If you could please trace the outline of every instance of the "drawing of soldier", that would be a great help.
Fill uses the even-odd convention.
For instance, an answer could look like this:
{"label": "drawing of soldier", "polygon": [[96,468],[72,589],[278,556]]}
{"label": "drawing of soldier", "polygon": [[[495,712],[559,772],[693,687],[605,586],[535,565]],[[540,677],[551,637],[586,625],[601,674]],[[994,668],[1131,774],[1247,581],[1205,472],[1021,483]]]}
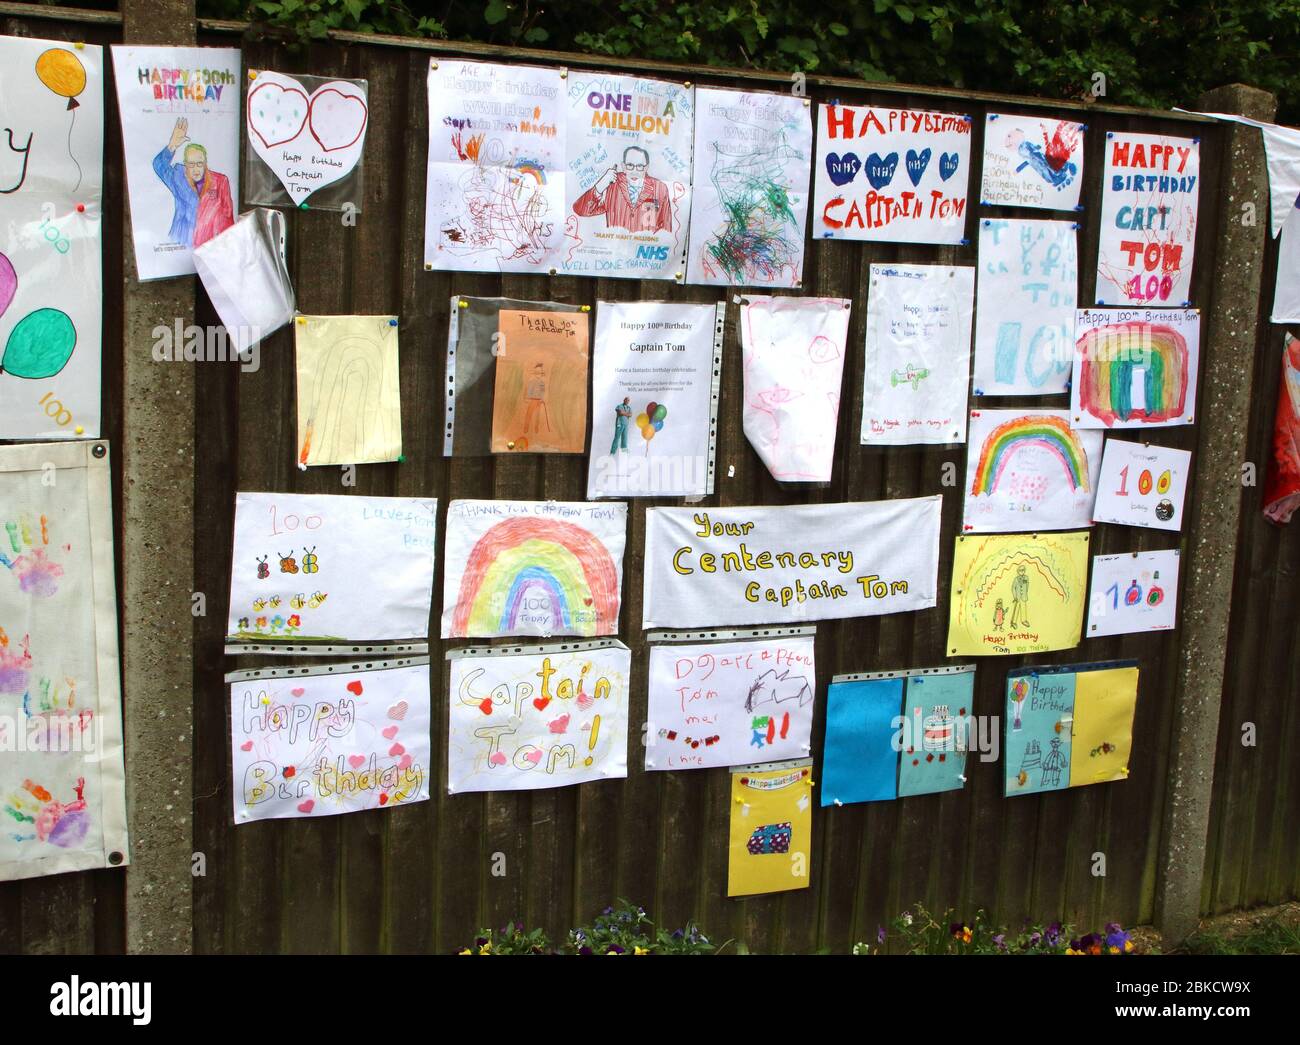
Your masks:
{"label": "drawing of soldier", "polygon": [[632,413],[629,397],[625,397],[622,402],[615,407],[615,420],[613,440],[611,444],[610,454],[615,455],[619,449],[628,452],[627,429]]}
{"label": "drawing of soldier", "polygon": [[1029,581],[1026,566],[1020,564],[1011,585],[1012,605],[1010,627],[1027,627],[1031,626],[1027,618],[1027,606],[1029,594]]}
{"label": "drawing of soldier", "polygon": [[573,212],[582,217],[605,214],[607,228],[620,228],[635,232],[672,231],[672,210],[667,183],[648,175],[649,157],[648,151],[638,146],[630,146],[624,150],[622,162],[605,170],[592,187],[574,202]]}

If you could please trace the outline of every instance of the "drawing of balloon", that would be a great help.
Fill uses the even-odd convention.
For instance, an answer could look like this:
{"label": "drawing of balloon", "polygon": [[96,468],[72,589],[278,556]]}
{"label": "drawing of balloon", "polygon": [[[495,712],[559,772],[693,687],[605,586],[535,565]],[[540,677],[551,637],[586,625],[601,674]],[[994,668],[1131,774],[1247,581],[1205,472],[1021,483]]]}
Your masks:
{"label": "drawing of balloon", "polygon": [[86,73],[83,65],[73,52],[60,48],[52,48],[43,52],[36,61],[35,69],[38,77],[45,86],[57,95],[68,99],[67,109],[73,109],[79,106],[76,97],[84,90],[87,80]]}
{"label": "drawing of balloon", "polygon": [[650,401],[647,405],[645,411],[637,416],[636,422],[646,443],[646,454],[649,455],[649,445],[657,433],[663,429],[665,419],[667,415],[667,408],[663,404]]}
{"label": "drawing of balloon", "polygon": [[6,312],[16,293],[18,282],[16,271],[6,255],[0,252],[0,317]]}
{"label": "drawing of balloon", "polygon": [[0,359],[0,373],[8,373],[16,377],[35,380],[51,377],[59,373],[67,363],[76,345],[76,329],[67,314],[57,309],[43,308],[32,312],[19,321],[10,334],[3,355]]}

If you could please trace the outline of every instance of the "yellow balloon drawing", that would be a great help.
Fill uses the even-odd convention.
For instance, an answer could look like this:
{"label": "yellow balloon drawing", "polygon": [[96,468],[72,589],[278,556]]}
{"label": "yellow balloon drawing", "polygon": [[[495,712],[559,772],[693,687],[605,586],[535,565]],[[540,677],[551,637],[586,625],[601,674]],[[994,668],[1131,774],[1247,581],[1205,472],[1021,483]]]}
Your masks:
{"label": "yellow balloon drawing", "polygon": [[70,108],[75,104],[71,101],[83,91],[86,85],[86,72],[79,59],[70,51],[60,48],[52,48],[42,53],[37,59],[35,67],[38,76],[42,83],[57,95],[68,98],[70,102]]}

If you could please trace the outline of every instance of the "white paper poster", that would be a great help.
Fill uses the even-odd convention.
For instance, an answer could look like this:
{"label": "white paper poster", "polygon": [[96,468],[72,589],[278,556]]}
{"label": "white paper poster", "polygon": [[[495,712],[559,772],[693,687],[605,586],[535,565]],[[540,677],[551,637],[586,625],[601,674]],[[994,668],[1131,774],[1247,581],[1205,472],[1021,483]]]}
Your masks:
{"label": "white paper poster", "polygon": [[93,456],[100,444],[70,443],[0,446],[0,624],[0,823],[0,881],[123,865],[129,862],[124,775],[109,456]]}
{"label": "white paper poster", "polygon": [[696,114],[693,181],[694,200],[691,214],[687,282],[715,285],[799,287],[802,275],[813,145],[811,107],[808,100],[784,94],[747,92],[699,87],[695,94]]}
{"label": "white paper poster", "polygon": [[238,48],[160,47],[113,46],[112,51],[119,112],[122,124],[134,249],[139,279],[148,280],[195,273],[192,251],[234,224],[239,197],[239,141],[241,98],[241,56]]}
{"label": "white paper poster", "polygon": [[101,204],[103,165],[103,50],[95,45],[78,46],[54,41],[0,37],[0,127],[5,133],[0,159],[0,439],[67,439],[100,435],[102,287]]}
{"label": "white paper poster", "polygon": [[1189,305],[1199,196],[1199,140],[1109,131],[1104,149],[1103,189],[1096,287],[1097,305],[1143,305],[1153,307],[1184,307]]}
{"label": "white paper poster", "polygon": [[566,215],[561,271],[569,274],[614,278],[683,280],[691,203],[694,91],[683,84],[613,74],[570,71],[567,76]]}
{"label": "white paper poster", "polygon": [[816,687],[813,633],[700,644],[656,644],[650,649],[645,770],[675,770],[728,766],[808,755]]}
{"label": "white paper poster", "polygon": [[1186,488],[1191,469],[1191,452],[1184,450],[1109,438],[1106,441],[1093,516],[1094,521],[1179,531],[1186,500]]}
{"label": "white paper poster", "polygon": [[1176,624],[1180,554],[1178,549],[1099,556],[1093,557],[1087,637],[1097,637],[1142,632],[1172,630]]}
{"label": "white paper poster", "polygon": [[939,528],[942,496],[868,502],[832,503],[778,507],[650,508],[646,514],[642,626],[687,628],[758,624],[780,624],[905,612],[933,607],[936,603]]}
{"label": "white paper poster", "polygon": [[340,664],[282,677],[259,677],[257,672],[237,673],[230,684],[234,824],[266,819],[299,819],[405,806],[429,799],[430,747],[430,681],[427,657],[372,671],[359,664]]}
{"label": "white paper poster", "polygon": [[448,748],[448,792],[535,790],[627,776],[628,700],[631,671],[631,651],[615,639],[589,643],[531,647],[519,652],[487,648],[450,653],[450,718]]}
{"label": "white paper poster", "polygon": [[826,482],[831,479],[850,311],[848,299],[750,296],[742,305],[740,322],[744,373],[743,426],[747,439],[775,479],[785,482]]}
{"label": "white paper poster", "polygon": [[1272,323],[1300,323],[1300,198],[1298,196],[1280,233],[1274,297],[1271,316]]}
{"label": "white paper poster", "polygon": [[579,635],[588,637],[617,634],[621,599],[622,564],[627,530],[627,504],[541,501],[455,500],[450,503],[447,517],[442,632],[444,638],[526,635]]}
{"label": "white paper poster", "polygon": [[230,351],[244,357],[252,370],[259,366],[259,355],[251,351],[254,345],[293,319],[295,303],[284,254],[286,228],[283,213],[269,209],[259,208],[241,215],[230,228],[194,250],[193,258],[196,271],[225,329]]}
{"label": "white paper poster", "polygon": [[1073,430],[1065,410],[979,410],[971,411],[962,532],[968,533],[996,533],[1075,529],[1090,526],[1102,454],[1102,432]]}
{"label": "white paper poster", "polygon": [[979,250],[973,390],[974,395],[1042,395],[1067,392],[1073,354],[1077,291],[1077,226],[1074,222],[986,218],[979,222]]}
{"label": "white paper poster", "polygon": [[[262,69],[249,84],[246,107],[247,144],[282,185],[293,206],[302,206],[312,195],[350,176],[362,158],[368,119],[368,86],[365,81],[327,80],[317,77],[298,78]],[[259,194],[254,202],[264,202]]]}
{"label": "white paper poster", "polygon": [[427,639],[435,558],[437,500],[420,498],[240,492],[236,496],[231,588],[227,634],[229,641],[374,642]]}
{"label": "white paper poster", "polygon": [[897,242],[960,244],[965,236],[965,221],[970,165],[971,120],[969,116],[890,108],[837,105],[819,105],[816,164],[812,237]]}
{"label": "white paper poster", "polygon": [[725,305],[655,302],[598,302],[593,373],[594,414],[587,492],[588,498],[642,496],[702,496],[711,490],[712,443],[716,424],[720,353],[715,335],[725,314]]}
{"label": "white paper poster", "polygon": [[861,444],[868,445],[944,444],[965,441],[975,271],[968,267],[872,264],[868,299]]}
{"label": "white paper poster", "polygon": [[565,158],[566,126],[562,72],[555,68],[451,60],[431,62],[428,75],[429,134],[424,261],[431,268],[494,272],[547,272],[558,267],[565,238]]}
{"label": "white paper poster", "polygon": [[1041,117],[989,113],[986,117],[981,196],[981,204],[1078,211],[1083,172],[1084,124]]}
{"label": "white paper poster", "polygon": [[1199,363],[1200,311],[1193,309],[1087,309],[1076,312],[1075,333],[1076,337],[1071,386],[1071,415],[1075,428],[1135,428],[1194,424]]}

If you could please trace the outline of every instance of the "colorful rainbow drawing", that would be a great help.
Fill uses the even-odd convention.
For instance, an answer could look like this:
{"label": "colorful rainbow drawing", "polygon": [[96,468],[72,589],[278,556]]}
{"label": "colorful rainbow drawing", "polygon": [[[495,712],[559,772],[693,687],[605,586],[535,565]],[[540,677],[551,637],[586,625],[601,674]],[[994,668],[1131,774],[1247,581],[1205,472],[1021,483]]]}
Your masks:
{"label": "colorful rainbow drawing", "polygon": [[1047,450],[1060,462],[1074,490],[1088,490],[1088,465],[1086,453],[1076,433],[1065,419],[1056,416],[1031,414],[1012,419],[994,428],[984,440],[971,489],[971,495],[990,495],[995,492],[1011,459],[1024,448],[1031,447]]}
{"label": "colorful rainbow drawing", "polygon": [[514,164],[514,168],[518,173],[531,176],[540,185],[546,185],[546,179],[545,169],[543,165],[533,160],[521,159]]}
{"label": "colorful rainbow drawing", "polygon": [[1040,577],[1046,584],[1049,591],[1063,604],[1070,600],[1070,586],[1063,578],[1063,572],[1052,563],[1050,550],[1045,549],[1041,552],[1031,553],[1022,549],[1004,551],[1000,557],[980,561],[977,566],[978,580],[973,587],[972,596],[968,605],[970,616],[975,617],[975,611],[982,608],[1004,580],[1012,576],[1018,566],[1023,565],[1035,576]]}
{"label": "colorful rainbow drawing", "polygon": [[[1079,401],[1082,408],[1108,426],[1133,419],[1149,423],[1170,421],[1183,415],[1188,391],[1189,354],[1186,341],[1179,332],[1168,326],[1143,322],[1130,322],[1102,326],[1088,330],[1077,341],[1076,349],[1080,357]],[[1136,408],[1132,402],[1132,378],[1137,368],[1142,368],[1145,406]]]}
{"label": "colorful rainbow drawing", "polygon": [[619,580],[616,565],[602,542],[582,526],[549,519],[519,517],[495,524],[473,545],[463,573],[453,619],[451,636],[513,634],[526,596],[542,592],[550,601],[553,618],[563,623],[562,633],[589,636],[616,633],[619,609]]}

